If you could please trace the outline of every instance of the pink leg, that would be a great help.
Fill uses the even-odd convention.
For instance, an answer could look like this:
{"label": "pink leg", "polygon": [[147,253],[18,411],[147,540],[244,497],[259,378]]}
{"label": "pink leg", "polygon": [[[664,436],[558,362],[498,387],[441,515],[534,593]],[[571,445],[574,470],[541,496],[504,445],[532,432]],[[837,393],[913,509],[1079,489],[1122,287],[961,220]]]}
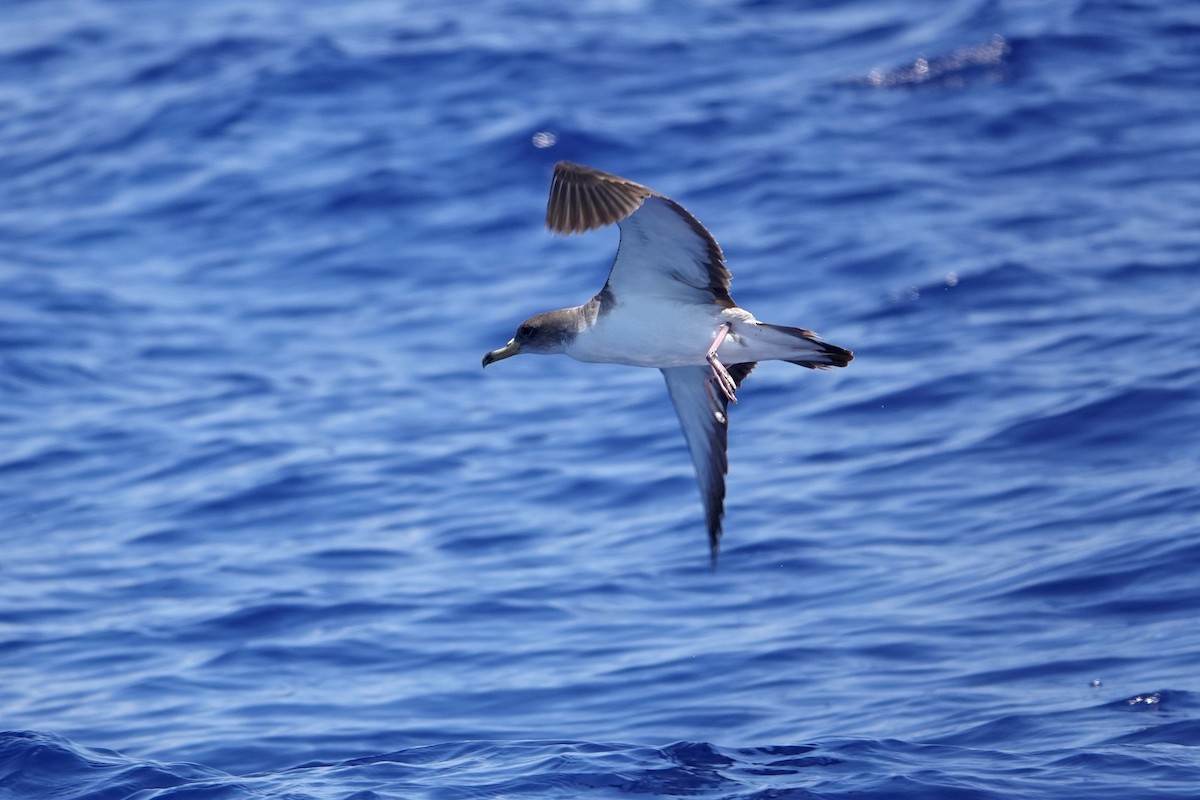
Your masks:
{"label": "pink leg", "polygon": [[706,356],[713,374],[713,379],[729,401],[736,403],[735,393],[737,388],[735,383],[725,367],[717,358],[717,352],[731,329],[731,323],[722,323]]}

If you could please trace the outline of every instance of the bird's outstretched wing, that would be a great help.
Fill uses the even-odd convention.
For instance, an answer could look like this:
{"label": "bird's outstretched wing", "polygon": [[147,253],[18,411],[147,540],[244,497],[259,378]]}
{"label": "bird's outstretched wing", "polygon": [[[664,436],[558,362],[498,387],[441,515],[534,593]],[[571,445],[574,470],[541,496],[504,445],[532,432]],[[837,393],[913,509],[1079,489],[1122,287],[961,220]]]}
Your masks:
{"label": "bird's outstretched wing", "polygon": [[[715,565],[718,556],[724,508],[728,419],[727,414],[728,399],[712,382],[710,369],[706,366],[686,366],[661,369],[663,374],[692,458],[706,515],[711,556]],[[752,362],[731,365],[727,370],[738,386],[756,365]]]}
{"label": "bird's outstretched wing", "polygon": [[735,306],[729,294],[730,275],[718,243],[699,221],[677,203],[644,186],[601,171],[564,161],[556,164],[548,202],[546,219],[549,229],[562,234],[581,233],[615,223],[621,228],[620,246],[600,299],[642,295],[695,303],[713,303],[725,307]]}

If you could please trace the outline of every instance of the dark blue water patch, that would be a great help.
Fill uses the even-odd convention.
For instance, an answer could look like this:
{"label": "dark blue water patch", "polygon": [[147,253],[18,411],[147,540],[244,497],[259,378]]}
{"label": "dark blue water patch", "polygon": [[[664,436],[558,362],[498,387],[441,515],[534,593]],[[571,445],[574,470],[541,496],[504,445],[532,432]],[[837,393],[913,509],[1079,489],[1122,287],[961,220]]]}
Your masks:
{"label": "dark blue water patch", "polygon": [[368,571],[386,571],[400,559],[404,558],[403,554],[389,549],[363,547],[351,549],[331,549],[309,553],[307,557],[314,568],[324,571],[343,571],[347,572]]}
{"label": "dark blue water patch", "polygon": [[[1123,788],[1106,778],[1116,771],[1126,775],[1152,774],[1163,765],[1154,753],[1123,750],[1120,741],[1101,746],[1092,753],[1066,756],[1054,749],[1043,754],[1011,754],[953,745],[920,745],[895,740],[875,742],[849,740],[828,745],[789,745],[731,749],[698,742],[682,742],[659,748],[562,741],[496,743],[464,741],[332,762],[311,761],[279,772],[240,777],[188,764],[140,764],[110,751],[89,750],[46,734],[8,733],[0,752],[8,786],[14,790],[51,788],[57,796],[118,798],[142,796],[151,789],[156,797],[247,797],[272,796],[323,797],[438,797],[485,791],[516,797],[541,797],[547,792],[606,797],[614,790],[624,794],[792,797],[814,794],[838,797],[1003,797],[1056,786],[1068,796],[1116,797]],[[994,760],[999,764],[966,780],[953,777],[947,768],[958,764],[979,766]],[[1157,779],[1147,797],[1170,797],[1182,787],[1177,780]],[[913,769],[912,764],[933,758],[941,769]],[[1168,741],[1179,738],[1176,728],[1166,725]],[[1062,783],[1065,779],[1086,794],[1075,794]],[[520,764],[519,776],[510,770]]]}
{"label": "dark blue water patch", "polygon": [[399,611],[399,607],[367,604],[346,604],[334,608],[297,603],[274,602],[234,612],[205,623],[216,634],[222,636],[233,636],[251,632],[261,635],[277,635],[294,626],[308,626],[317,624],[324,618],[329,617],[350,623],[360,615],[372,616],[387,611]]}
{"label": "dark blue water patch", "polygon": [[1049,449],[1083,450],[1093,453],[1092,457],[1104,462],[1122,458],[1122,450],[1139,453],[1153,441],[1160,453],[1193,429],[1196,415],[1192,413],[1196,399],[1193,392],[1147,389],[1129,390],[1096,400],[1073,409],[1034,420],[1024,421],[1001,433],[986,446],[998,447],[1010,452]]}
{"label": "dark blue water patch", "polygon": [[171,86],[196,82],[204,82],[222,79],[227,71],[242,71],[246,63],[278,50],[278,43],[266,37],[226,35],[184,47],[180,52],[174,52],[161,60],[142,66],[127,79],[131,85],[144,84]]}
{"label": "dark blue water patch", "polygon": [[65,798],[127,798],[146,791],[176,787],[217,776],[218,772],[191,765],[144,765],[131,763],[115,752],[78,747],[58,736],[29,732],[9,732],[0,736],[0,761],[3,765],[3,785],[17,797],[45,796],[49,793]]}
{"label": "dark blue water patch", "polygon": [[1134,733],[1128,734],[1116,740],[1114,744],[1152,745],[1163,744],[1193,747],[1200,745],[1200,726],[1194,719],[1185,721],[1170,722]]}

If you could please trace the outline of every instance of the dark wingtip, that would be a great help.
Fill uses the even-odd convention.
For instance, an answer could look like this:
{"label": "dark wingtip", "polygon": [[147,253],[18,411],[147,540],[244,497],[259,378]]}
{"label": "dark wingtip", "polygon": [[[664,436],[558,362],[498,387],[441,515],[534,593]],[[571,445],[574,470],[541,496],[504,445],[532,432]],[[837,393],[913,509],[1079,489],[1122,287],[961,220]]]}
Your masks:
{"label": "dark wingtip", "polygon": [[710,548],[710,566],[713,571],[717,569],[720,551],[720,544],[723,533],[722,528],[722,521],[724,510],[723,497],[706,509],[706,513],[708,525],[708,537]]}
{"label": "dark wingtip", "polygon": [[852,351],[837,346],[822,342],[822,353],[829,358],[828,366],[845,367],[854,359],[854,355]]}
{"label": "dark wingtip", "polygon": [[854,358],[854,353],[849,350],[817,340],[809,339],[821,348],[820,353],[824,360],[819,361],[811,360],[788,360],[794,364],[812,369],[826,369],[832,367],[846,367]]}
{"label": "dark wingtip", "polygon": [[817,367],[845,367],[854,357],[853,351],[822,341],[810,332],[808,338],[810,342],[820,348],[820,354],[826,358],[823,362],[817,362]]}

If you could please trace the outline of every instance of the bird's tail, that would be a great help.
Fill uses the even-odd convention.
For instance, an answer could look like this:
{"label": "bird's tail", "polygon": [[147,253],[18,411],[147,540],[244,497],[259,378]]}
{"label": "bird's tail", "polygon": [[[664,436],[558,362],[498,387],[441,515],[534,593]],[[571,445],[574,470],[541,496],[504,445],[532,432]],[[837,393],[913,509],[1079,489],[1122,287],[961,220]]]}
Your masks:
{"label": "bird's tail", "polygon": [[812,331],[791,327],[759,323],[760,329],[765,329],[775,346],[785,346],[789,352],[780,359],[809,368],[823,369],[831,367],[844,367],[854,358],[853,353],[849,350],[821,341]]}

